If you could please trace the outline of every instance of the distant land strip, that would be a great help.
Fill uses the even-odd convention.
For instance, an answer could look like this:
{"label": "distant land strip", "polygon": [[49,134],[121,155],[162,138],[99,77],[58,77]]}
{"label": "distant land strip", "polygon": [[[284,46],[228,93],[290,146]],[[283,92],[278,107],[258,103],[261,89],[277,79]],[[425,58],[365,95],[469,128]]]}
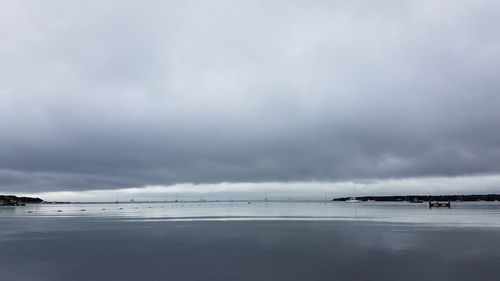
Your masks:
{"label": "distant land strip", "polygon": [[[442,201],[462,201],[466,202],[477,201],[500,201],[500,194],[489,194],[485,195],[418,195],[396,196],[369,196],[355,197],[357,200],[364,201],[372,201],[395,202],[401,201],[414,202],[419,202]],[[335,198],[331,201],[346,201],[354,197],[340,197],[342,198]]]}
{"label": "distant land strip", "polygon": [[43,200],[39,198],[27,197],[20,197],[13,195],[0,195],[0,206],[17,206],[22,205],[28,203],[39,203],[43,202]]}

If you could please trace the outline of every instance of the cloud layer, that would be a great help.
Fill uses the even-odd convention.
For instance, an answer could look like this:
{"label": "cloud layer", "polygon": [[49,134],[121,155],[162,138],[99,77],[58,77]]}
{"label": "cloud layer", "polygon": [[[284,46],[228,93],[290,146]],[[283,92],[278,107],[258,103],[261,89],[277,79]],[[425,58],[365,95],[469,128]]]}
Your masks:
{"label": "cloud layer", "polygon": [[224,182],[328,182],[395,178],[448,177],[500,173],[500,78],[500,3],[493,1],[380,1],[376,3],[335,1],[147,1],[80,1],[3,1],[0,7],[0,190],[27,192],[121,188],[184,183],[205,184]]}

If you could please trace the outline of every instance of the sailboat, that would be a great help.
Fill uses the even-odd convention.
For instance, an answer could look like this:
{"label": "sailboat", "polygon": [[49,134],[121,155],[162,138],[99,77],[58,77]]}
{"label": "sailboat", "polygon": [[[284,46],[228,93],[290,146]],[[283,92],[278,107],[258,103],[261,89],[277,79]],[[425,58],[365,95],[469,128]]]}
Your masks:
{"label": "sailboat", "polygon": [[356,199],[356,197],[352,197],[347,200],[345,201],[348,203],[360,203],[361,201]]}
{"label": "sailboat", "polygon": [[[356,197],[350,197],[348,200],[345,201],[348,203],[360,203],[361,201],[356,199]],[[354,195],[356,196],[356,187],[354,183]]]}

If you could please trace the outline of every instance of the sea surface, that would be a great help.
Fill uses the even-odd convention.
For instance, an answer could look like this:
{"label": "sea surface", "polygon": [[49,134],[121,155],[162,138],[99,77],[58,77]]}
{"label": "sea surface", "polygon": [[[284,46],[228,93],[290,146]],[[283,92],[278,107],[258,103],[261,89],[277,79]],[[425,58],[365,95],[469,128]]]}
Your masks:
{"label": "sea surface", "polygon": [[430,208],[425,204],[368,202],[351,204],[339,202],[179,202],[175,203],[63,204],[39,204],[15,207],[0,207],[0,281],[42,280],[52,281],[65,280],[286,280],[500,280],[500,202],[452,202],[451,208]]}

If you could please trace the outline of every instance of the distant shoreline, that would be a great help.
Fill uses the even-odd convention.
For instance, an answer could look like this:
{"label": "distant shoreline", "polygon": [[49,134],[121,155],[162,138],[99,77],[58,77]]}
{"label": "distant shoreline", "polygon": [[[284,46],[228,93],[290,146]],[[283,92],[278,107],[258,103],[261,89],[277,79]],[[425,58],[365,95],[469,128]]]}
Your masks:
{"label": "distant shoreline", "polygon": [[13,195],[0,195],[0,206],[19,206],[24,205],[28,203],[41,203],[44,201],[43,200],[39,198],[27,197],[20,197]]}
{"label": "distant shoreline", "polygon": [[[101,204],[118,203],[122,204],[127,203],[198,203],[235,202],[253,202],[257,203],[274,202],[314,202],[325,201],[344,202],[354,197],[341,197],[325,200],[257,200],[253,199],[247,200],[177,200],[139,201],[115,201],[81,202],[59,201],[45,201],[39,198],[31,197],[24,197],[12,195],[0,195],[0,206],[21,206],[27,204],[35,204],[39,203],[54,204],[78,204],[99,203]],[[405,195],[373,196],[357,196],[356,199],[363,202],[403,202],[418,203],[436,201],[472,202],[481,201],[490,201],[488,202],[500,201],[500,194],[487,194],[483,195],[479,194],[473,195]]]}
{"label": "distant shoreline", "polygon": [[[500,194],[488,194],[484,195],[417,195],[395,196],[368,196],[354,197],[360,201],[366,201],[389,202],[403,202],[401,201],[420,203],[420,202],[441,201],[454,201],[463,202],[486,201],[500,201]],[[341,197],[339,198],[335,198],[331,201],[347,201],[353,197]]]}

